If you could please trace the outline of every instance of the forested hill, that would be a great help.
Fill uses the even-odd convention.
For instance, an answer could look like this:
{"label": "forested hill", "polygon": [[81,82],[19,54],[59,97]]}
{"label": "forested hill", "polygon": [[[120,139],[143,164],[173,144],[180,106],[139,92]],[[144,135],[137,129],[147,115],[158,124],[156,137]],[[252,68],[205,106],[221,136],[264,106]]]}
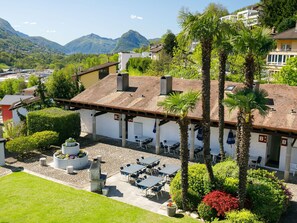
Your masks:
{"label": "forested hill", "polygon": [[63,46],[55,42],[46,39],[42,37],[32,37],[25,34],[17,31],[10,25],[8,21],[0,18],[0,51],[11,53],[24,53],[47,52],[62,53],[71,54],[75,53],[92,54],[103,54],[115,52],[126,51],[130,51],[136,48],[149,45],[149,41],[142,35],[135,31],[131,30],[124,34],[120,38],[114,39],[102,37],[95,34],[92,34],[81,37],[70,42]]}

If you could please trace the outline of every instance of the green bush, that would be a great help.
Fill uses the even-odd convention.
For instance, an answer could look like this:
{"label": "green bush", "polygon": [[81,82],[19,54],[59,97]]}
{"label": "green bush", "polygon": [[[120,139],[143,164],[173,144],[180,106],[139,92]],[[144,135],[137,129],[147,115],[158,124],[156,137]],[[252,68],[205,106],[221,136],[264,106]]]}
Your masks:
{"label": "green bush", "polygon": [[261,221],[259,221],[258,217],[254,214],[248,210],[243,209],[239,211],[238,210],[234,210],[226,213],[226,220],[233,223],[261,223]]}
{"label": "green bush", "polygon": [[213,167],[214,175],[216,179],[216,189],[221,190],[222,190],[233,195],[237,195],[238,185],[238,181],[239,183],[238,177],[239,173],[239,169],[235,161],[230,159],[225,160],[225,161],[218,163]]}
{"label": "green bush", "polygon": [[206,221],[213,221],[215,218],[217,214],[216,210],[211,208],[211,207],[202,202],[198,205],[198,213],[200,217]]}
{"label": "green bush", "polygon": [[140,71],[141,73],[145,73],[148,69],[152,61],[152,59],[150,58],[130,58],[128,62],[127,63],[126,68],[129,72],[129,69],[136,69]]}
{"label": "green bush", "polygon": [[[189,209],[190,210],[196,210],[198,205],[201,201],[202,199],[201,195],[194,191],[190,189],[188,189],[188,193],[187,195],[188,197],[187,202],[187,206]],[[174,193],[176,194],[171,194],[172,198],[172,199],[176,204],[179,209],[182,209],[182,192],[183,191],[179,190]]]}
{"label": "green bush", "polygon": [[8,151],[20,153],[25,153],[36,149],[37,148],[37,144],[35,140],[32,137],[28,136],[21,136],[7,142],[6,144],[6,148]]}
{"label": "green bush", "polygon": [[[190,165],[188,170],[189,176],[188,174],[189,189],[197,193],[201,197],[210,192],[212,187],[208,178],[206,167],[204,164],[192,164],[194,165]],[[181,173],[180,170],[171,182],[170,187],[170,194],[176,194],[177,190],[181,190]]]}
{"label": "green bush", "polygon": [[291,198],[291,194],[285,186],[282,181],[277,178],[274,173],[261,169],[256,170],[249,170],[248,177],[247,196],[250,201],[252,206],[250,210],[266,222],[278,222],[282,214],[286,211],[289,200]]}
{"label": "green bush", "polygon": [[27,115],[27,122],[28,134],[31,135],[37,132],[46,131],[44,130],[54,131],[59,134],[59,143],[63,143],[67,139],[70,137],[77,138],[79,137],[81,129],[80,122],[80,116],[78,112],[68,111],[63,110],[58,108],[49,108],[41,110],[29,112]]}
{"label": "green bush", "polygon": [[57,132],[51,131],[41,131],[43,132],[38,132],[34,133],[31,137],[34,139],[37,144],[37,148],[40,149],[48,149],[50,145],[58,145],[59,139],[59,134]]}

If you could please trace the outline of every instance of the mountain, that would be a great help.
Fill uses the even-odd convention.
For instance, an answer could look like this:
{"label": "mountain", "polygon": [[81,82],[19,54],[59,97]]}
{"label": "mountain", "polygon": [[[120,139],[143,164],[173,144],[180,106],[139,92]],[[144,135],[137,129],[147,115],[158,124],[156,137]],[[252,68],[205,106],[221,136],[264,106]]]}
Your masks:
{"label": "mountain", "polygon": [[101,37],[93,33],[86,36],[81,37],[70,42],[63,46],[55,42],[49,40],[42,37],[32,37],[25,34],[17,31],[10,25],[8,21],[0,18],[0,52],[2,51],[12,53],[17,53],[25,54],[35,52],[43,53],[42,52],[64,53],[71,54],[76,53],[93,54],[97,54],[116,53],[122,51],[130,51],[136,48],[149,45],[149,41],[143,36],[136,31],[130,30],[122,35],[120,38],[113,39],[109,38]]}
{"label": "mountain", "polygon": [[116,46],[113,50],[113,52],[130,51],[136,48],[140,48],[140,47],[149,45],[150,44],[148,40],[143,36],[137,32],[132,30],[129,30],[129,31],[125,33],[121,36],[117,42]]}
{"label": "mountain", "polygon": [[46,48],[51,49],[56,52],[65,53],[67,53],[67,49],[63,46],[55,42],[54,42],[42,37],[37,36],[33,37],[35,36],[27,38],[32,42],[38,45]]}
{"label": "mountain", "polygon": [[63,48],[60,48],[57,46],[58,44],[41,37],[31,37],[23,33],[17,31],[5,20],[0,18],[0,51],[3,51],[11,53],[16,53],[25,54],[33,52],[51,52],[60,53],[65,51],[63,46],[59,46]]}
{"label": "mountain", "polygon": [[70,54],[76,53],[93,54],[103,54],[110,53],[114,48],[116,44],[116,40],[115,40],[108,38],[101,37],[93,33],[86,36],[81,37],[72,41],[68,43],[64,46]]}

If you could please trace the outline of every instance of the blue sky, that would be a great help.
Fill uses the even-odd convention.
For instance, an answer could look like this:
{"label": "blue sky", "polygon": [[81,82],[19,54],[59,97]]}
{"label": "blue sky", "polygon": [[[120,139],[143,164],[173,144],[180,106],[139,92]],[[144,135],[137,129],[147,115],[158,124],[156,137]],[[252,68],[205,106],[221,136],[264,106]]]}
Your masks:
{"label": "blue sky", "polygon": [[231,12],[242,7],[250,5],[259,2],[259,0],[247,0],[243,1],[219,0],[215,1],[203,0],[151,0],[149,1],[139,0],[49,0],[45,1],[37,0],[0,0],[1,10],[0,17],[6,20],[17,30],[31,36],[41,36],[63,45],[79,37],[93,33],[103,37],[112,38],[117,38],[130,29],[135,30],[147,38],[152,38],[161,37],[168,29],[177,34],[180,30],[177,20],[179,10],[183,7],[187,8],[192,12],[202,12],[207,5],[211,2],[221,3]]}

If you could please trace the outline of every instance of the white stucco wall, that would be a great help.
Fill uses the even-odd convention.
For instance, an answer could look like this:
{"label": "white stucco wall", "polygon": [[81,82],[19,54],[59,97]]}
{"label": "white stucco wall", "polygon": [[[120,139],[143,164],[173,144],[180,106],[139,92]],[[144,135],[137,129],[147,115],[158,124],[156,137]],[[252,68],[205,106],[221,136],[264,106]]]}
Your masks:
{"label": "white stucco wall", "polygon": [[81,109],[77,111],[80,113],[81,125],[81,131],[84,132],[88,133],[92,133],[92,115],[91,117],[92,112],[91,110]]}
{"label": "white stucco wall", "polygon": [[20,119],[17,113],[17,109],[18,110],[20,114],[25,115],[27,115],[28,112],[27,109],[26,109],[22,107],[20,107],[20,108],[12,110],[12,118],[14,123],[17,124],[20,122]]}
{"label": "white stucco wall", "polygon": [[[96,131],[98,135],[108,136],[109,137],[119,139],[119,134],[120,130],[119,121],[114,119],[114,113],[108,113],[103,115],[97,116],[96,121]],[[142,123],[143,125],[143,136],[152,137],[154,140],[151,144],[155,144],[155,134],[153,131],[155,119],[146,118],[142,117],[137,117],[133,119],[133,122],[128,122],[128,141],[135,142],[134,125],[135,122]],[[261,166],[265,166],[267,159],[267,143],[258,142],[259,133],[252,133],[251,138],[250,155],[255,157],[262,156]],[[160,127],[160,141],[169,140],[179,141],[179,128],[177,123],[172,121],[165,124]],[[80,109],[82,131],[92,133],[92,116],[91,118],[92,111],[90,110]],[[211,127],[211,131],[210,148],[213,153],[219,153],[219,145],[218,138],[219,134],[218,129],[219,128]],[[224,147],[226,151],[229,156],[234,156],[235,152],[235,145],[232,145],[232,147],[226,143],[229,129],[224,129]],[[286,146],[281,146],[279,166],[279,170],[284,170],[285,168]],[[292,149],[292,156],[291,163],[297,163],[297,141]],[[203,142],[196,139],[197,131],[195,131],[195,145],[203,146]],[[236,132],[234,129],[233,131],[234,135]],[[190,136],[190,129],[189,131],[189,138]],[[190,137],[189,142],[190,144]]]}

